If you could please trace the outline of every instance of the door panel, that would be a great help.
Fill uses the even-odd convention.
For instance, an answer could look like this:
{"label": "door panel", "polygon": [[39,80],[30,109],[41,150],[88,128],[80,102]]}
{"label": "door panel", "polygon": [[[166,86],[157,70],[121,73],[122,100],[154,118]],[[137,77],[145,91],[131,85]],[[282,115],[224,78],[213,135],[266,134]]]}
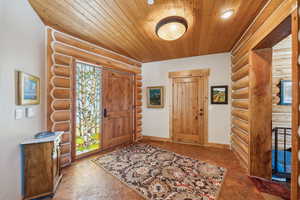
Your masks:
{"label": "door panel", "polygon": [[103,118],[103,141],[102,139],[104,149],[108,148],[124,143],[131,142],[133,138],[133,94],[133,76],[129,74],[107,70],[103,70],[103,107],[106,113]]}
{"label": "door panel", "polygon": [[199,77],[190,77],[186,78],[177,78],[173,79],[173,112],[172,116],[173,132],[173,139],[175,142],[196,143],[198,144],[203,143],[204,131],[204,116],[203,112],[204,108],[204,100],[203,79]]}

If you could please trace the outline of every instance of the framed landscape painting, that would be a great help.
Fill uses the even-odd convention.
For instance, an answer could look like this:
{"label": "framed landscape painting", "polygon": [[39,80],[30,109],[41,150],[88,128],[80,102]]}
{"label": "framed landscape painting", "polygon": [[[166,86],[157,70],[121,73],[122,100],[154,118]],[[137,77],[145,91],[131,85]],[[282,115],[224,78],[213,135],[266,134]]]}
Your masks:
{"label": "framed landscape painting", "polygon": [[40,102],[40,80],[39,78],[29,74],[22,72],[18,72],[18,104],[21,105],[30,105],[39,104]]}
{"label": "framed landscape painting", "polygon": [[228,86],[212,86],[211,89],[211,104],[228,104]]}
{"label": "framed landscape painting", "polygon": [[147,87],[147,107],[150,108],[163,108],[164,106],[164,87],[162,86],[158,86],[154,87]]}

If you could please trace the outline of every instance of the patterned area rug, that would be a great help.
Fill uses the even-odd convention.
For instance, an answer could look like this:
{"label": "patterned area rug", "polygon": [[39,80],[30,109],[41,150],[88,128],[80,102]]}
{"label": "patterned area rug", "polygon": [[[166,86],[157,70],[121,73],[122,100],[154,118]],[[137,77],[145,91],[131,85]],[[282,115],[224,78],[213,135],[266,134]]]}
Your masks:
{"label": "patterned area rug", "polygon": [[285,185],[261,178],[259,177],[249,176],[249,177],[256,187],[260,192],[267,193],[276,196],[280,197],[285,200],[290,200],[290,190]]}
{"label": "patterned area rug", "polygon": [[146,144],[135,144],[116,151],[112,152],[93,160],[97,165],[101,167],[147,199],[150,200],[213,200],[217,199],[225,175],[226,169],[171,152],[166,150]]}

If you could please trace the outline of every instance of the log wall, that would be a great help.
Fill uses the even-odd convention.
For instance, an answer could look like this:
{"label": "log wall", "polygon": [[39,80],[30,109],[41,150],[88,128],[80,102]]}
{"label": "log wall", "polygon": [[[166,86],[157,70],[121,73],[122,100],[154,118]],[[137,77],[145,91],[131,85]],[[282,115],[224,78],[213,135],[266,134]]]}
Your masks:
{"label": "log wall", "polygon": [[64,131],[61,149],[62,157],[60,161],[63,167],[69,165],[74,157],[74,148],[72,148],[75,144],[72,138],[72,123],[74,119],[72,111],[72,106],[74,101],[73,96],[73,68],[75,65],[76,60],[83,61],[89,63],[116,70],[125,71],[130,72],[134,74],[135,88],[134,100],[135,104],[134,119],[135,124],[134,131],[135,131],[134,140],[139,140],[142,136],[142,120],[141,122],[142,102],[141,98],[142,92],[142,88],[141,63],[134,60],[94,45],[55,30],[51,28],[47,28],[47,77],[48,81],[47,114],[47,129],[50,131]]}
{"label": "log wall", "polygon": [[277,44],[273,48],[272,71],[272,103],[273,101],[272,110],[272,127],[287,127],[291,128],[292,115],[291,112],[291,106],[287,105],[278,105],[280,102],[280,80],[292,80],[292,50],[291,46],[292,46],[291,36],[289,36]]}

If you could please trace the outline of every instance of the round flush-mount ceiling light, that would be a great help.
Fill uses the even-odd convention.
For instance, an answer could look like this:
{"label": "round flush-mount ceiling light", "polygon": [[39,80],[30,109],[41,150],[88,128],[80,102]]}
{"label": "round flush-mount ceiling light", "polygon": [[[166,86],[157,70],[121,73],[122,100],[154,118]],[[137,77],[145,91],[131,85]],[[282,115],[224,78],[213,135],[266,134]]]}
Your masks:
{"label": "round flush-mount ceiling light", "polygon": [[231,17],[234,13],[234,9],[230,9],[228,10],[227,10],[221,14],[221,18],[223,19],[227,19]]}
{"label": "round flush-mount ceiling light", "polygon": [[186,20],[182,17],[176,16],[171,16],[166,18],[165,18],[158,22],[158,23],[156,26],[156,33],[158,37],[164,40],[170,41],[179,39],[181,37],[184,35],[188,28],[188,24]]}
{"label": "round flush-mount ceiling light", "polygon": [[153,5],[154,4],[154,0],[147,0],[147,2],[149,5]]}

